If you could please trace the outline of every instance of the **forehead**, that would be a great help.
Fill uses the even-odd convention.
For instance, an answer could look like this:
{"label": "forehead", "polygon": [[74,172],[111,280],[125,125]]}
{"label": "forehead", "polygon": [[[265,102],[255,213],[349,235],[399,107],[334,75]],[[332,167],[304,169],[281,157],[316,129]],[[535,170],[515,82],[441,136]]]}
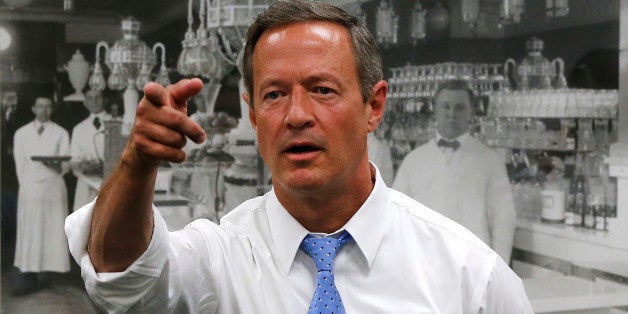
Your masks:
{"label": "forehead", "polygon": [[469,95],[467,91],[465,90],[443,89],[435,100],[436,103],[458,104],[462,104],[471,105],[471,100]]}
{"label": "forehead", "polygon": [[290,77],[302,77],[324,73],[328,75],[337,75],[357,78],[356,63],[349,35],[344,26],[335,23],[323,21],[307,21],[278,26],[267,30],[259,37],[253,57],[255,84],[256,90],[265,79],[272,80],[279,77],[283,78]]}
{"label": "forehead", "polygon": [[[306,21],[277,26],[264,31],[257,42],[254,57],[254,63],[267,63],[269,59],[274,60],[284,59],[288,57],[305,58],[314,56],[317,57],[328,55],[333,52],[348,52],[352,54],[352,50],[347,31],[343,26],[335,23],[323,21]],[[263,61],[259,59],[263,57]]]}
{"label": "forehead", "polygon": [[35,104],[35,106],[41,107],[46,106],[52,106],[52,100],[47,98],[37,98]]}

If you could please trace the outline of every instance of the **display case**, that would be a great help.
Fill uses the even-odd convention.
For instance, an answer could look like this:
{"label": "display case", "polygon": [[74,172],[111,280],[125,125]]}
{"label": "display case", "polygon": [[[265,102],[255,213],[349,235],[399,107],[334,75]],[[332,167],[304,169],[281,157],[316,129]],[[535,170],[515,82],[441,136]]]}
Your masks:
{"label": "display case", "polygon": [[518,214],[526,218],[607,231],[613,218],[617,216],[616,209],[617,200],[616,183],[608,174],[608,168],[603,161],[608,152],[610,144],[617,140],[618,126],[617,114],[618,104],[618,90],[566,89],[560,89],[496,92],[490,95],[486,115],[477,118],[476,136],[487,145],[503,151],[505,155],[509,174],[513,187]]}

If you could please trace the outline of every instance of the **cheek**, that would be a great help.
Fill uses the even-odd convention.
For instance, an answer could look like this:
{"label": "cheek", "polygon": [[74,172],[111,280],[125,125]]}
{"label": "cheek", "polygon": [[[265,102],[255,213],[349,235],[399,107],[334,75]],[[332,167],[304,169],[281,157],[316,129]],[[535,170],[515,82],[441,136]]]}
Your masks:
{"label": "cheek", "polygon": [[273,142],[277,139],[277,135],[272,131],[276,129],[268,119],[261,119],[258,115],[256,128],[259,150],[263,154],[267,151],[273,147]]}

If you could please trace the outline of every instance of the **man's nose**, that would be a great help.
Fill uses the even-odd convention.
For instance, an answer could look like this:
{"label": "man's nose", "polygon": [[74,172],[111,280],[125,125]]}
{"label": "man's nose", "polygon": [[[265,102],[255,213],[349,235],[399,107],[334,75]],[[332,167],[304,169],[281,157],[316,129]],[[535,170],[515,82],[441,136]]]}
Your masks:
{"label": "man's nose", "polygon": [[455,117],[457,115],[457,111],[456,108],[447,108],[446,111],[447,116],[451,118]]}
{"label": "man's nose", "polygon": [[284,122],[288,126],[294,128],[300,128],[310,126],[312,125],[314,121],[313,116],[311,110],[313,105],[308,95],[307,91],[301,90],[297,90],[292,92],[290,96],[290,100]]}

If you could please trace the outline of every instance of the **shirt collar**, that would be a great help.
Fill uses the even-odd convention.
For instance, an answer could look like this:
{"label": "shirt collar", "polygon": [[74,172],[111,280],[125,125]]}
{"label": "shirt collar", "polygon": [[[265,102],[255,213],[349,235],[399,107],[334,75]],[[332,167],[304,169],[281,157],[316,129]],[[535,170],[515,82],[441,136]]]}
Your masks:
{"label": "shirt collar", "polygon": [[471,138],[471,136],[469,132],[466,132],[458,137],[454,139],[449,139],[445,138],[437,132],[436,131],[436,136],[435,141],[437,144],[439,140],[442,139],[449,141],[457,140],[461,145],[461,146],[468,142]]}
{"label": "shirt collar", "polygon": [[41,126],[45,127],[44,128],[48,126],[50,122],[50,119],[47,120],[43,122],[43,123],[36,119],[35,118],[34,123],[36,129],[40,127]]}
{"label": "shirt collar", "polygon": [[[376,166],[371,164],[376,174],[376,178],[374,187],[366,201],[342,229],[348,230],[362,253],[371,267],[378,251],[385,232],[389,225],[391,217],[387,212],[388,195],[386,186]],[[275,245],[276,254],[287,275],[290,271],[300,245],[303,239],[309,232],[295,219],[288,212],[280,203],[273,190],[269,194],[266,210],[272,238]]]}
{"label": "shirt collar", "polygon": [[92,120],[96,117],[97,117],[101,120],[107,120],[109,115],[106,111],[102,111],[96,114],[92,113],[90,113],[89,119]]}

